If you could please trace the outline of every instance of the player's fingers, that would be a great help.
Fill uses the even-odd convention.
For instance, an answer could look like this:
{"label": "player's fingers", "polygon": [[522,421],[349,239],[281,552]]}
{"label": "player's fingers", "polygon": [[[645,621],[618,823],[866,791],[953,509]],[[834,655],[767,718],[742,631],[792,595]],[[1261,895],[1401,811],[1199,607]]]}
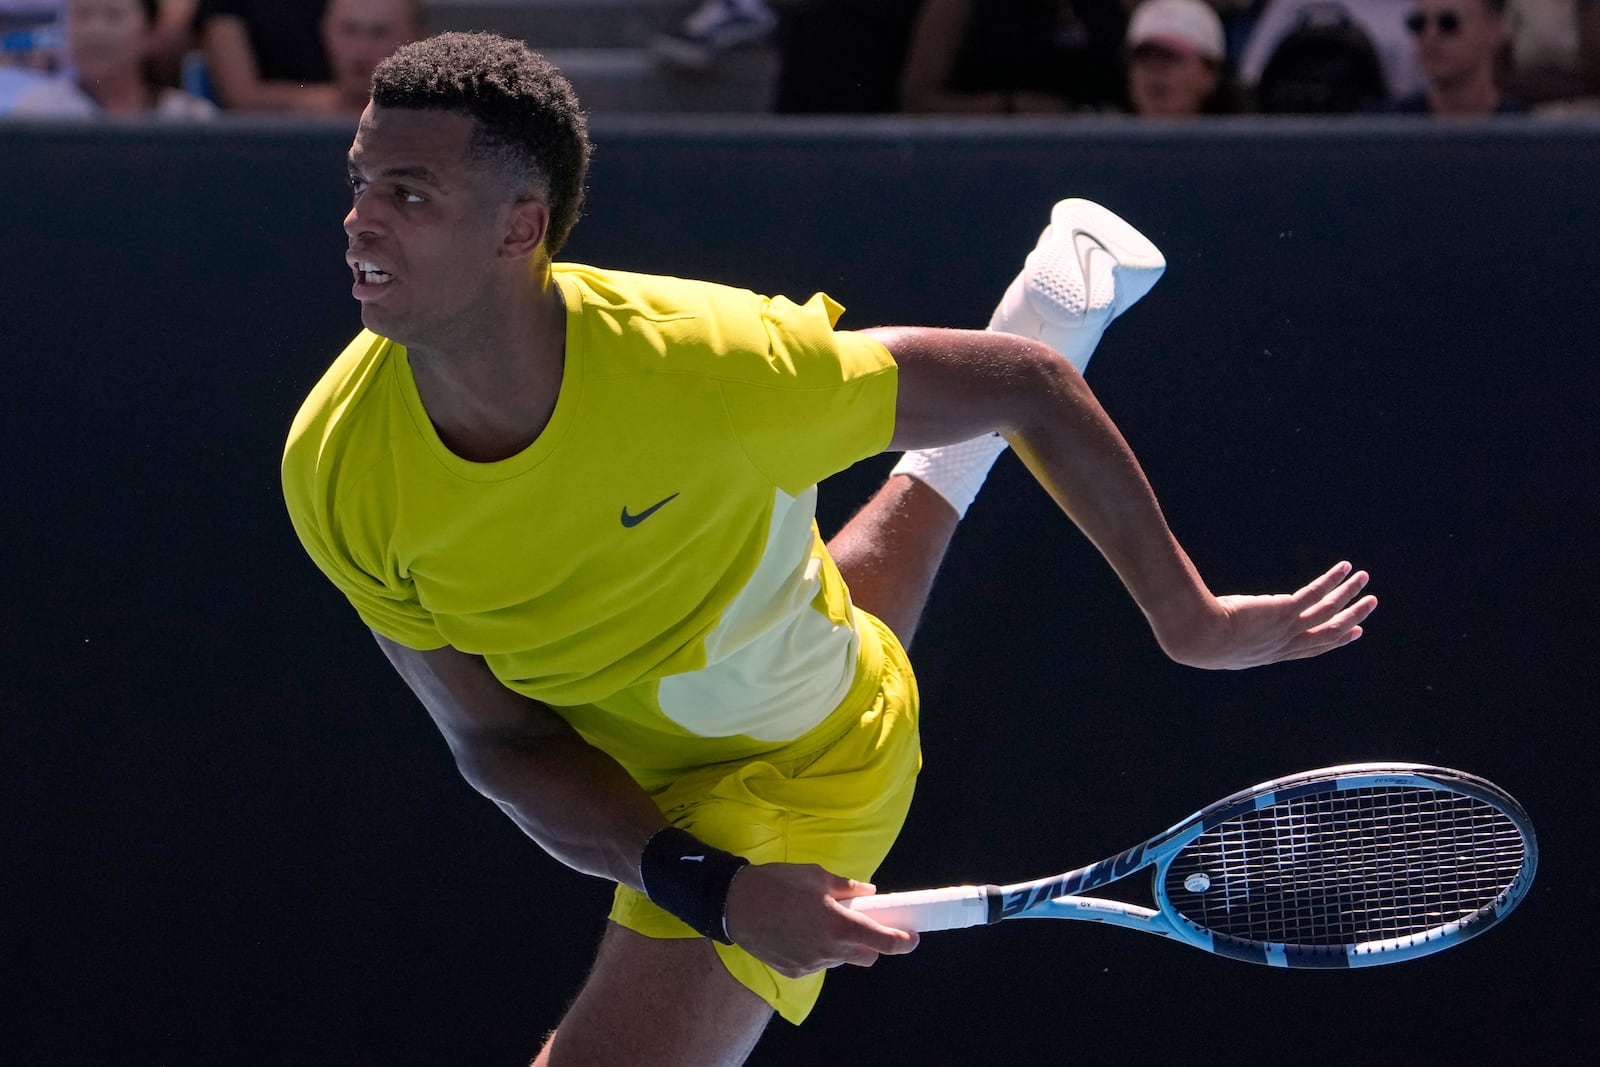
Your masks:
{"label": "player's fingers", "polygon": [[1361,627],[1357,626],[1335,636],[1305,641],[1290,648],[1280,659],[1284,661],[1313,658],[1349,644],[1359,639],[1364,632]]}
{"label": "player's fingers", "polygon": [[835,904],[839,918],[848,925],[840,932],[840,936],[849,939],[862,948],[878,953],[897,955],[912,951],[920,941],[917,933],[883,925],[871,918],[870,913],[857,912]]}
{"label": "player's fingers", "polygon": [[1307,627],[1305,634],[1309,639],[1335,637],[1365,621],[1377,607],[1377,597],[1368,595],[1348,605],[1324,620]]}
{"label": "player's fingers", "polygon": [[876,894],[876,888],[873,884],[845,878],[829,874],[828,895],[837,900],[841,900]]}
{"label": "player's fingers", "polygon": [[1362,598],[1361,594],[1367,583],[1367,575],[1358,572],[1312,606],[1304,608],[1299,614],[1297,623],[1305,631],[1317,632],[1327,628],[1336,629],[1356,623],[1370,613],[1377,601],[1369,597]]}
{"label": "player's fingers", "polygon": [[[1364,571],[1355,571],[1341,575],[1340,570],[1349,564],[1343,564],[1296,593],[1293,599],[1303,618],[1312,623],[1320,621],[1341,609],[1359,594],[1369,581],[1369,575]],[[1324,581],[1337,575],[1339,580],[1331,582]]]}
{"label": "player's fingers", "polygon": [[1302,633],[1286,652],[1285,659],[1300,659],[1314,657],[1347,645],[1359,639],[1364,632],[1360,624],[1376,609],[1377,599],[1368,595],[1328,622]]}
{"label": "player's fingers", "polygon": [[1349,561],[1341,561],[1296,591],[1292,598],[1298,603],[1307,604],[1317,601],[1335,588],[1350,575],[1354,568]]}
{"label": "player's fingers", "polygon": [[874,952],[887,955],[901,955],[910,953],[918,947],[920,938],[916,932],[883,927],[875,925],[875,929],[870,937],[863,939]]}

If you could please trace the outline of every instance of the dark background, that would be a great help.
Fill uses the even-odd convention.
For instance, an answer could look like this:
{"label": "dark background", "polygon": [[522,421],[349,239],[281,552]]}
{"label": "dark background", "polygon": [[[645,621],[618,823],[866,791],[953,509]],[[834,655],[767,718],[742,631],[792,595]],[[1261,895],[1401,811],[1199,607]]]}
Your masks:
{"label": "dark background", "polygon": [[[886,889],[1030,878],[1101,858],[1252,782],[1331,763],[1389,758],[1457,766],[1500,782],[1531,811],[1544,851],[1534,893],[1509,921],[1465,948],[1409,965],[1350,973],[1270,972],[1107,927],[1033,923],[929,936],[914,956],[836,973],[806,1027],[775,1023],[754,1064],[1154,1062],[1584,1062],[1600,996],[1583,910],[1595,907],[1595,617],[1597,126],[1221,125],[1182,129],[914,123],[698,125],[600,124],[589,205],[567,258],[728,281],[802,298],[821,287],[848,305],[846,326],[908,321],[979,327],[1061,195],[1096,198],[1133,221],[1168,254],[1168,276],[1104,343],[1088,377],[1142,458],[1175,528],[1215,591],[1287,591],[1342,557],[1371,570],[1381,605],[1362,642],[1329,658],[1237,674],[1200,674],[1165,662],[1112,574],[1007,455],[960,533],[913,654],[924,687],[926,770],[906,833],[876,881]],[[0,133],[4,612],[0,614],[0,827],[6,1063],[512,1065],[527,1062],[584,973],[609,890],[557,866],[457,777],[446,749],[349,609],[303,556],[282,511],[276,459],[297,402],[359,324],[341,254],[345,129],[251,124],[196,130],[10,128]],[[888,463],[877,460],[824,487],[829,529],[873,491]]]}

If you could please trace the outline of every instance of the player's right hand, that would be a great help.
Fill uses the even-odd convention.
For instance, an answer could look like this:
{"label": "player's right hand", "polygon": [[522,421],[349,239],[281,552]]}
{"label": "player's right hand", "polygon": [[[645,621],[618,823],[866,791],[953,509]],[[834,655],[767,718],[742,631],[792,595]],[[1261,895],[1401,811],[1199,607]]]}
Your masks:
{"label": "player's right hand", "polygon": [[837,901],[873,894],[876,887],[832,874],[816,864],[753,864],[741,869],[730,884],[726,907],[726,928],[734,942],[784,976],[794,978],[842,964],[870,966],[882,955],[912,952],[918,942],[918,934],[885,927],[840,905]]}

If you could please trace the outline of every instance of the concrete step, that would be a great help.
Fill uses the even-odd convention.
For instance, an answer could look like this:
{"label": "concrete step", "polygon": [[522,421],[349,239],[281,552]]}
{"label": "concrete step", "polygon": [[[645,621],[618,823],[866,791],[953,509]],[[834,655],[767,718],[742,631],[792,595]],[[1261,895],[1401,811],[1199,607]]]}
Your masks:
{"label": "concrete step", "polygon": [[698,74],[661,64],[646,50],[653,35],[677,27],[698,4],[698,0],[425,0],[428,29],[432,32],[451,30],[488,31],[522,39],[551,59],[572,82],[586,108],[593,114],[620,112],[770,112],[778,74],[777,52],[766,46],[746,47],[719,58],[714,68]]}
{"label": "concrete step", "polygon": [[696,5],[695,0],[488,0],[425,0],[427,26],[432,33],[449,30],[488,31],[522,39],[541,51],[557,49],[644,47],[655,32],[676,27]]}
{"label": "concrete step", "polygon": [[695,75],[662,65],[643,48],[600,49],[596,48],[552,49],[543,52],[572,83],[584,107],[592,114],[623,112],[680,112],[755,113],[771,111],[778,72],[778,59],[775,50],[753,46],[725,56],[712,71]]}

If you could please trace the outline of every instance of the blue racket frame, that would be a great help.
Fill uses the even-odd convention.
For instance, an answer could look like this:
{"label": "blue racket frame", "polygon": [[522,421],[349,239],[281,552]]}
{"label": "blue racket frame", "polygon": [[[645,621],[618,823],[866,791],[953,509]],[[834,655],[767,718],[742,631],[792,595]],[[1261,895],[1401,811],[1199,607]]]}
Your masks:
{"label": "blue racket frame", "polygon": [[[1169,937],[1222,956],[1275,967],[1337,969],[1379,965],[1431,954],[1480,934],[1506,916],[1527,895],[1537,868],[1537,845],[1530,821],[1518,802],[1492,783],[1461,771],[1413,763],[1359,763],[1310,771],[1265,782],[1226,797],[1186,818],[1150,840],[1094,864],[1064,874],[1010,886],[967,886],[859,898],[846,903],[884,923],[922,931],[956,928],[1016,918],[1050,918],[1094,921]],[[1521,837],[1523,861],[1514,878],[1486,905],[1474,913],[1418,933],[1345,945],[1303,946],[1249,940],[1210,931],[1185,917],[1166,892],[1168,870],[1184,848],[1210,829],[1253,811],[1290,801],[1345,792],[1389,787],[1418,788],[1466,796],[1488,804],[1506,815]],[[1155,908],[1082,894],[1151,866]]]}

